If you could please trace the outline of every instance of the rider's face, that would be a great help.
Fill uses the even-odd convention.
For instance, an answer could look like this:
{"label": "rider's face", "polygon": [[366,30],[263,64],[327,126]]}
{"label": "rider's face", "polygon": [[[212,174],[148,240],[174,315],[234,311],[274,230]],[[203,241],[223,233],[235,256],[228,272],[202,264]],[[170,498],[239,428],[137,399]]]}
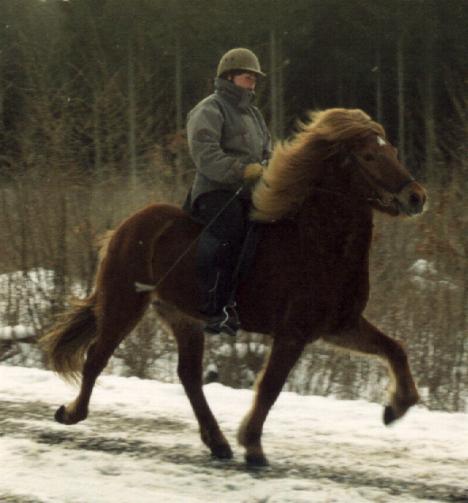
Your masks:
{"label": "rider's face", "polygon": [[255,74],[250,72],[247,72],[240,74],[233,77],[232,82],[239,87],[253,91],[255,89],[257,78]]}

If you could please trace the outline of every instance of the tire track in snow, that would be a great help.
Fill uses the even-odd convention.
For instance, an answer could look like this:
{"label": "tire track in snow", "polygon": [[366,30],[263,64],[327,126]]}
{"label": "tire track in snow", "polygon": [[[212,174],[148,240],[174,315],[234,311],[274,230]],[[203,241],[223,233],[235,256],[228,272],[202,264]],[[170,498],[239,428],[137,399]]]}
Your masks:
{"label": "tire track in snow", "polygon": [[[346,486],[375,488],[387,492],[390,496],[409,495],[427,501],[468,502],[468,490],[444,484],[430,483],[423,480],[411,480],[371,473],[363,473],[350,467],[325,466],[322,464],[306,463],[290,459],[286,461],[276,458],[270,467],[259,469],[248,468],[240,460],[221,461],[211,458],[205,448],[201,446],[195,453],[192,445],[179,442],[165,443],[157,440],[162,436],[177,434],[178,441],[185,435],[198,435],[198,430],[194,423],[159,417],[149,418],[132,417],[97,411],[93,411],[92,418],[85,422],[86,428],[79,431],[59,425],[52,420],[55,408],[40,401],[33,402],[0,402],[0,435],[16,438],[26,438],[35,442],[65,449],[97,451],[117,455],[123,454],[140,459],[150,460],[157,464],[158,460],[179,465],[186,464],[198,473],[215,474],[221,472],[223,476],[239,473],[247,473],[252,477],[258,479],[310,479],[330,481]],[[37,500],[26,497],[0,493],[0,501],[7,503],[41,503]],[[132,432],[132,439],[122,435],[121,431]]]}

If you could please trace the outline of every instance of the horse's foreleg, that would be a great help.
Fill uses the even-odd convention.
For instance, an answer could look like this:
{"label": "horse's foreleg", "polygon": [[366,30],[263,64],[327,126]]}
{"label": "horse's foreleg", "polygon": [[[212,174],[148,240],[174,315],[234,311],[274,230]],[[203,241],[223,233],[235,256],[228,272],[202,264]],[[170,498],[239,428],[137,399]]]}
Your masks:
{"label": "horse's foreleg", "polygon": [[336,334],[323,335],[324,340],[340,347],[366,354],[380,357],[387,363],[391,380],[389,403],[384,410],[383,422],[387,425],[404,415],[409,408],[418,402],[419,396],[408,362],[407,355],[401,344],[390,337],[384,334],[364,318],[361,318],[358,329]]}
{"label": "horse's foreleg", "polygon": [[192,321],[180,321],[170,324],[178,345],[178,374],[192,407],[199,424],[201,438],[211,451],[212,455],[221,459],[232,459],[232,451],[229,444],[221,431],[217,422],[208,404],[202,388],[202,363],[204,347],[204,337],[202,328]]}
{"label": "horse's foreleg", "polygon": [[258,466],[264,466],[268,464],[261,445],[261,438],[263,426],[270,409],[276,400],[286,380],[289,373],[303,351],[304,345],[303,341],[274,339],[267,364],[257,381],[257,391],[252,408],[243,420],[238,433],[238,442],[246,448],[245,458],[248,464]]}
{"label": "horse's foreleg", "polygon": [[77,423],[87,418],[90,398],[97,378],[104,369],[113,353],[119,344],[134,327],[140,319],[148,303],[147,296],[140,295],[133,303],[128,299],[128,304],[122,310],[115,304],[103,309],[100,319],[97,340],[89,347],[83,367],[81,384],[79,393],[75,400],[66,406],[62,406],[56,411],[55,418],[58,422],[69,425]]}

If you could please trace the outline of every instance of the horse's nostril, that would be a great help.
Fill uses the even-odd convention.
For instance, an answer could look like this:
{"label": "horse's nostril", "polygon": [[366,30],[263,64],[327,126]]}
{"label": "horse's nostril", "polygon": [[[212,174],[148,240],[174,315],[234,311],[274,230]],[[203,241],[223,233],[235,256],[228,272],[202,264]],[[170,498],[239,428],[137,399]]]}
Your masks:
{"label": "horse's nostril", "polygon": [[409,198],[409,201],[412,206],[418,206],[421,204],[421,200],[420,196],[416,193],[412,193]]}

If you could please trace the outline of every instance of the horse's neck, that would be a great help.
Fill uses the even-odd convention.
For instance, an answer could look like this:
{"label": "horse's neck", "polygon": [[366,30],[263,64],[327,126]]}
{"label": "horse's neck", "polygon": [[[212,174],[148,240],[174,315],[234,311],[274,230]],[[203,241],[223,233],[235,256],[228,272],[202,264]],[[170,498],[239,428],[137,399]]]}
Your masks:
{"label": "horse's neck", "polygon": [[351,223],[357,221],[363,224],[372,225],[372,208],[365,200],[358,195],[351,193],[342,186],[322,186],[312,187],[309,197],[306,199],[298,213],[298,219],[306,222],[319,219],[323,222],[344,221]]}
{"label": "horse's neck", "polygon": [[372,210],[365,202],[337,193],[318,192],[307,199],[297,217],[298,237],[303,246],[315,246],[319,243],[324,253],[342,254],[343,258],[347,254],[362,256],[363,251],[367,255],[372,235]]}

